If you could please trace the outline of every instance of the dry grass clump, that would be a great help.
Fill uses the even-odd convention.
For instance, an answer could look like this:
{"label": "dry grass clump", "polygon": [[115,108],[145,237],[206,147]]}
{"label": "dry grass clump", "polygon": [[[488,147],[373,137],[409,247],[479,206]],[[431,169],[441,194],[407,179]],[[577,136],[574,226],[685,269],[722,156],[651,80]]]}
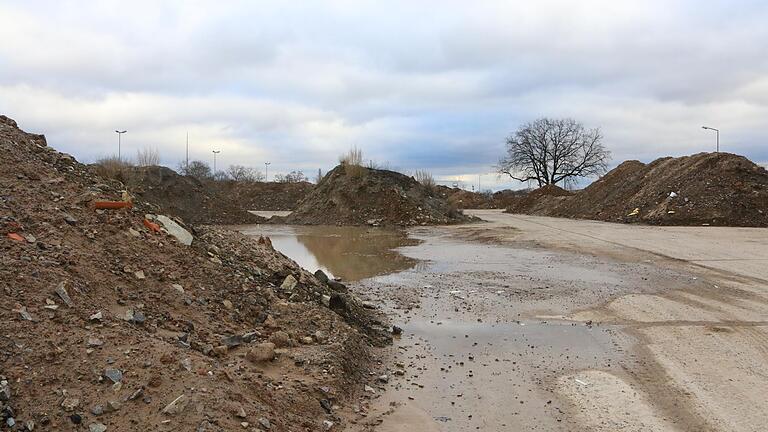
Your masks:
{"label": "dry grass clump", "polygon": [[355,177],[360,177],[364,175],[366,171],[362,164],[363,164],[363,157],[362,150],[355,146],[353,146],[348,152],[339,158],[340,164],[345,167],[345,172],[348,176]]}
{"label": "dry grass clump", "polygon": [[139,166],[158,166],[160,163],[160,156],[159,151],[155,148],[145,148],[143,149],[137,150],[136,164]]}
{"label": "dry grass clump", "polygon": [[130,176],[133,165],[132,161],[119,159],[115,156],[105,157],[98,160],[94,164],[96,173],[103,177],[108,178],[115,179],[125,183]]}
{"label": "dry grass clump", "polygon": [[414,178],[420,183],[426,187],[430,189],[434,189],[436,185],[433,175],[429,172],[425,170],[417,170],[414,174]]}

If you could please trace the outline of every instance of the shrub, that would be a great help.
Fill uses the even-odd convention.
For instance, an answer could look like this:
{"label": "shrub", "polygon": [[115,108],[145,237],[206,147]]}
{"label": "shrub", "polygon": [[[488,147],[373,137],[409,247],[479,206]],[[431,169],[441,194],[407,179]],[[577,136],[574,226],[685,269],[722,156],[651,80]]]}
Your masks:
{"label": "shrub", "polygon": [[362,150],[355,146],[353,146],[348,152],[339,158],[340,164],[345,167],[345,174],[354,178],[363,176],[366,171],[364,167],[362,166],[363,158]]}
{"label": "shrub", "polygon": [[145,148],[137,151],[136,164],[139,166],[156,166],[160,164],[160,156],[159,151],[155,148]]}
{"label": "shrub", "polygon": [[96,161],[95,168],[96,173],[102,177],[114,179],[124,183],[129,179],[133,165],[132,161],[119,159],[115,156],[102,158]]}

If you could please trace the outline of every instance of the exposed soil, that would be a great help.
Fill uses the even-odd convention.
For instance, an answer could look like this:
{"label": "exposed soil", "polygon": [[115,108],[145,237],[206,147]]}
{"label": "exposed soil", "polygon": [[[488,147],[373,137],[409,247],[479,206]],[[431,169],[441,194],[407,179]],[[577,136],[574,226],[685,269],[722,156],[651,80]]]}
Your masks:
{"label": "exposed soil", "polygon": [[164,231],[155,232],[144,224],[144,216],[155,208],[136,198],[131,209],[94,210],[94,200],[120,201],[123,196],[118,182],[97,177],[89,168],[47,146],[43,136],[23,133],[11,119],[0,116],[0,361],[0,423],[44,430],[86,430],[92,425],[113,431],[182,430],[208,431],[229,430],[315,431],[330,427],[340,429],[358,408],[364,383],[370,380],[368,346],[385,344],[390,338],[375,316],[350,294],[337,291],[273,249],[268,238],[254,239],[218,228],[184,226],[195,235],[191,246],[185,246]]}
{"label": "exposed soil", "polygon": [[272,218],[277,222],[286,222],[290,224],[319,225],[367,225],[404,226],[446,224],[470,221],[470,219],[431,188],[426,187],[411,177],[392,171],[339,165],[328,173],[312,191],[287,218]]}
{"label": "exposed soil", "polygon": [[552,199],[549,192],[540,200],[531,199],[524,205],[510,206],[510,212],[630,223],[635,222],[659,225],[693,225],[752,226],[763,227],[768,226],[768,171],[741,156],[727,153],[700,153],[690,156],[675,158],[661,158],[649,164],[633,161],[626,161],[586,188],[565,199]]}
{"label": "exposed soil", "polygon": [[250,210],[292,210],[315,186],[308,182],[292,183],[216,181],[209,180],[201,181],[193,177],[180,175],[171,169],[159,166],[129,168],[121,172],[119,180],[123,180],[129,192],[154,205],[162,212],[179,217],[191,223],[226,224],[246,224],[263,222],[265,220],[248,212]]}
{"label": "exposed soil", "polygon": [[503,190],[491,194],[487,194],[469,191],[458,188],[451,188],[444,186],[438,186],[438,193],[449,201],[451,205],[457,208],[464,209],[504,209],[511,205],[521,197],[525,196],[528,191],[524,190],[517,191],[515,190]]}
{"label": "exposed soil", "polygon": [[566,198],[571,196],[571,193],[555,185],[547,185],[540,188],[533,190],[511,203],[506,209],[511,213],[546,214],[563,202]]}

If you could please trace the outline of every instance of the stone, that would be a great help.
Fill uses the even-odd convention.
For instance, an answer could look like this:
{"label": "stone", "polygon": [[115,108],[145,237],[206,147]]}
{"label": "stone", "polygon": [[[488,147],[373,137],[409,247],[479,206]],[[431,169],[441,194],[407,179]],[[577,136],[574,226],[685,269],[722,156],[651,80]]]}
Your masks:
{"label": "stone", "polygon": [[132,228],[128,228],[130,229],[128,230],[130,235],[137,238],[141,237],[141,236],[140,232]]}
{"label": "stone", "polygon": [[163,227],[169,234],[173,236],[182,244],[187,246],[191,245],[194,238],[187,230],[182,227],[177,223],[166,216],[162,215],[158,215],[156,218],[159,223],[163,225]]}
{"label": "stone", "polygon": [[265,429],[269,429],[271,428],[271,424],[269,420],[265,418],[261,417],[263,418],[259,418],[258,421],[259,425]]}
{"label": "stone", "polygon": [[110,412],[114,412],[119,410],[122,408],[122,404],[118,401],[114,400],[108,402],[107,407],[107,411]]}
{"label": "stone", "polygon": [[270,342],[264,342],[256,345],[248,351],[246,355],[246,359],[252,362],[257,363],[272,361],[275,357],[275,344]]}
{"label": "stone", "polygon": [[364,386],[364,391],[370,393],[375,393],[375,389],[367,385]]}
{"label": "stone", "polygon": [[185,291],[182,285],[178,284],[172,284],[172,288],[176,290],[177,291],[182,294],[186,292]]}
{"label": "stone", "polygon": [[104,343],[103,341],[95,337],[89,337],[87,341],[87,346],[90,347],[99,347],[103,345]]}
{"label": "stone", "polygon": [[146,321],[145,315],[141,311],[130,309],[126,312],[125,319],[126,321],[141,325]]}
{"label": "stone", "polygon": [[327,284],[330,280],[329,278],[322,270],[318,269],[314,274],[314,275],[320,282],[325,283]]}
{"label": "stone", "polygon": [[280,287],[281,290],[290,291],[294,289],[298,283],[298,282],[292,275],[288,275],[284,280]]}
{"label": "stone", "polygon": [[335,423],[329,420],[324,420],[323,423],[323,429],[327,431],[333,428],[334,424]]}
{"label": "stone", "polygon": [[9,428],[13,428],[16,424],[16,422],[14,418],[12,417],[8,417],[6,420],[6,424]]}
{"label": "stone", "polygon": [[104,432],[107,430],[107,426],[103,424],[99,423],[93,423],[89,425],[89,432]]}
{"label": "stone", "polygon": [[106,368],[104,371],[103,375],[106,379],[107,378],[113,382],[113,383],[117,383],[121,381],[123,377],[123,373],[119,369],[111,368]]}
{"label": "stone", "polygon": [[67,397],[62,401],[61,406],[65,411],[71,412],[75,410],[80,404],[80,400],[77,398],[71,397]]}
{"label": "stone", "polygon": [[29,321],[33,321],[33,317],[31,315],[27,310],[25,306],[17,305],[17,308],[12,311],[19,313],[20,317],[24,320]]}
{"label": "stone", "polygon": [[314,339],[313,338],[309,336],[305,336],[300,339],[300,341],[302,344],[309,345],[313,343],[314,341]]}
{"label": "stone", "polygon": [[100,311],[98,311],[90,316],[89,319],[91,321],[101,321],[103,318],[103,313]]}
{"label": "stone", "polygon": [[140,280],[142,280],[146,279],[145,273],[141,270],[137,270],[139,271],[134,272],[135,277]]}
{"label": "stone", "polygon": [[287,332],[283,331],[277,331],[272,334],[269,339],[277,348],[282,348],[290,346],[291,342],[290,337]]}
{"label": "stone", "polygon": [[65,283],[66,282],[62,281],[57,286],[54,291],[59,297],[68,307],[72,307],[73,306],[73,302],[65,288]]}
{"label": "stone", "polygon": [[65,213],[63,216],[64,221],[68,224],[70,225],[74,225],[78,223],[78,220],[69,214]]}
{"label": "stone", "polygon": [[233,303],[229,300],[227,299],[222,302],[225,308],[231,310],[234,308]]}
{"label": "stone", "polygon": [[348,288],[343,283],[333,280],[328,281],[328,286],[333,290],[337,292],[347,292]]}
{"label": "stone", "polygon": [[3,380],[1,381],[0,382],[0,401],[5,402],[10,400],[11,396],[11,392],[9,384],[7,380]]}
{"label": "stone", "polygon": [[168,415],[177,415],[182,413],[186,408],[189,403],[189,399],[184,393],[175,399],[163,408],[162,413]]}
{"label": "stone", "polygon": [[314,339],[319,343],[324,343],[328,340],[328,336],[325,332],[321,330],[317,330],[314,334]]}
{"label": "stone", "polygon": [[82,416],[79,414],[76,413],[69,416],[69,417],[72,423],[77,425],[81,423],[82,421]]}
{"label": "stone", "polygon": [[377,306],[373,303],[369,301],[363,301],[362,304],[363,307],[367,309],[377,309]]}
{"label": "stone", "polygon": [[243,407],[239,405],[235,415],[240,418],[244,419],[248,416],[247,415]]}
{"label": "stone", "polygon": [[378,381],[382,383],[388,383],[389,379],[388,375],[384,374],[385,375],[381,375],[378,377]]}
{"label": "stone", "polygon": [[104,412],[104,407],[101,405],[95,405],[91,407],[90,412],[95,416],[99,416],[103,414]]}
{"label": "stone", "polygon": [[403,331],[401,327],[394,325],[392,327],[392,334],[395,335],[401,335]]}

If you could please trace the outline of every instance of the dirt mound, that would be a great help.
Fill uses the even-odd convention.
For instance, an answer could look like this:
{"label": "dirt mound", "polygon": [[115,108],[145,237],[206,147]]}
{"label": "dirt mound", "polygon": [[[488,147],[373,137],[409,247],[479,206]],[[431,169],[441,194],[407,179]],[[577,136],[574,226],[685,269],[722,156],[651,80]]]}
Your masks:
{"label": "dirt mound", "polygon": [[438,193],[447,200],[453,206],[460,209],[503,209],[508,207],[520,198],[525,196],[528,191],[504,190],[491,193],[480,193],[457,188],[450,188],[446,186],[438,186]]}
{"label": "dirt mound", "polygon": [[455,223],[471,220],[431,188],[426,187],[411,177],[392,171],[340,165],[328,173],[314,189],[284,221],[291,224],[330,225],[378,225],[405,226]]}
{"label": "dirt mound", "polygon": [[123,181],[129,192],[154,205],[159,211],[179,217],[191,223],[218,224],[247,224],[264,222],[264,219],[249,213],[249,210],[291,210],[315,187],[311,183],[303,182],[297,183],[213,181],[201,181],[193,177],[180,175],[173,170],[162,166],[130,167],[119,172],[117,179]]}
{"label": "dirt mound", "polygon": [[243,423],[276,431],[324,429],[323,421],[345,424],[369,375],[367,345],[386,343],[385,331],[357,299],[333,289],[273,249],[268,239],[252,239],[230,231],[207,227],[194,228],[157,217],[172,233],[186,227],[195,237],[188,247],[144,217],[154,209],[138,197],[131,208],[95,209],[99,201],[121,201],[120,183],[102,178],[70,156],[47,147],[43,136],[24,133],[8,118],[0,116],[0,323],[0,420],[45,430],[100,429],[102,424],[115,431],[178,430],[244,430]]}
{"label": "dirt mound", "polygon": [[750,226],[763,227],[768,226],[768,171],[742,156],[726,153],[700,153],[694,155],[675,158],[662,158],[647,164],[637,161],[624,162],[601,178],[569,198],[557,202],[539,206],[538,211],[522,209],[517,212],[630,223],[635,222],[663,225],[691,225]]}
{"label": "dirt mound", "polygon": [[506,211],[510,213],[519,213],[539,215],[546,215],[551,213],[551,211],[573,194],[555,185],[547,185],[531,191],[515,200],[508,206]]}

